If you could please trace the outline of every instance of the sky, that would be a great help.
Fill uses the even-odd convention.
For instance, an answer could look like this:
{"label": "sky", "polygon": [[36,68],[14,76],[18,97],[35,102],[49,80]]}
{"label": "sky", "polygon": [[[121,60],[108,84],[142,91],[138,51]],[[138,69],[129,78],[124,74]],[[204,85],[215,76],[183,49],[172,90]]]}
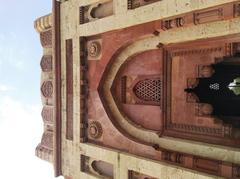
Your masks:
{"label": "sky", "polygon": [[0,0],[0,147],[0,178],[9,179],[54,179],[54,174],[52,165],[35,157],[35,148],[41,140],[41,136],[43,132],[43,123],[41,117],[41,112],[42,106],[40,96],[40,60],[42,56],[42,48],[40,44],[39,34],[34,30],[33,21],[39,17],[50,13],[52,4],[51,0]]}

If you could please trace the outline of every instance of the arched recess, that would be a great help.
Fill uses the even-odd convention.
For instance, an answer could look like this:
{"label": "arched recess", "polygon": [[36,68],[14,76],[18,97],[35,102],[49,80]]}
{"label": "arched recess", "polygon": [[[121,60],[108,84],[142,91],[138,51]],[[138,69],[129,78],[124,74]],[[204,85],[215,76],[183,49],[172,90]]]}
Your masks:
{"label": "arched recess", "polygon": [[[101,82],[99,84],[98,90],[104,107],[113,125],[125,136],[129,138],[134,141],[153,146],[157,146],[164,150],[165,149],[182,152],[190,154],[197,155],[214,159],[230,162],[234,161],[238,163],[239,162],[238,158],[236,161],[232,156],[240,152],[224,146],[216,145],[207,143],[197,142],[196,141],[169,137],[165,136],[159,137],[161,134],[151,131],[147,130],[143,130],[137,126],[130,122],[130,120],[124,116],[122,114],[117,105],[111,92],[111,88],[113,84],[118,72],[121,67],[128,59],[141,53],[161,48],[165,49],[165,44],[167,49],[166,53],[164,52],[164,56],[168,56],[167,52],[171,46],[167,43],[179,43],[178,39],[171,40],[172,36],[167,39],[163,31],[162,36],[148,37],[142,38],[128,45],[121,48],[112,56],[109,64],[105,70],[102,76]],[[229,152],[229,156],[223,160],[219,153],[225,154],[226,150]],[[186,41],[194,40],[197,38],[191,36]]]}
{"label": "arched recess", "polygon": [[124,48],[122,48],[114,54],[108,66],[106,69],[102,78],[98,89],[105,108],[114,126],[124,135],[138,142],[144,143],[150,145],[154,145],[159,143],[159,134],[160,136],[162,131],[156,131],[144,129],[141,127],[135,124],[125,115],[123,115],[115,101],[111,90],[117,75],[120,69],[125,62],[131,58],[145,52],[158,49],[157,45],[159,42],[156,37],[147,37],[137,41],[131,44]]}

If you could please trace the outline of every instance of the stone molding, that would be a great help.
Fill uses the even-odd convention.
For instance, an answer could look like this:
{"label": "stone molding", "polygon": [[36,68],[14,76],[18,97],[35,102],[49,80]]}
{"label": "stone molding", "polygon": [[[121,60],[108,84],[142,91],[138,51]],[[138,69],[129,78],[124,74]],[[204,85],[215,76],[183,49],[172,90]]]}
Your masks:
{"label": "stone molding", "polygon": [[53,151],[53,146],[54,134],[53,130],[54,122],[54,106],[52,100],[54,92],[54,85],[52,81],[53,70],[52,47],[52,14],[48,14],[48,15],[43,16],[35,20],[34,25],[35,30],[39,33],[40,37],[40,41],[42,45],[43,49],[43,55],[40,61],[40,66],[42,71],[41,74],[42,77],[41,82],[41,89],[40,89],[42,97],[43,108],[41,113],[44,125],[44,129],[41,141],[35,150],[35,155],[43,160],[53,163],[54,162]]}
{"label": "stone molding", "polygon": [[35,30],[39,33],[46,31],[44,30],[49,30],[52,26],[52,14],[48,14],[48,15],[43,16],[39,18],[34,21],[34,26]]}

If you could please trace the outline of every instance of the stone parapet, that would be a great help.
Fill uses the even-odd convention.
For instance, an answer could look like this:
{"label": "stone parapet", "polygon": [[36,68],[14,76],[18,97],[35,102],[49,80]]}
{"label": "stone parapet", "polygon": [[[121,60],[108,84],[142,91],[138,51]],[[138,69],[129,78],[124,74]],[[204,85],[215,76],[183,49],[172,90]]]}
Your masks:
{"label": "stone parapet", "polygon": [[44,125],[44,131],[42,136],[41,143],[37,146],[35,151],[35,155],[40,158],[51,163],[53,163],[53,135],[54,137],[53,128],[54,121],[53,118],[54,107],[53,100],[53,90],[54,86],[52,80],[53,82],[53,71],[52,48],[52,14],[48,14],[37,19],[34,23],[34,27],[36,30],[40,35],[40,41],[42,45],[43,49],[43,56],[42,56],[40,64],[42,72],[41,73],[41,98],[43,106],[42,115],[42,117]]}
{"label": "stone parapet", "polygon": [[43,16],[39,18],[34,21],[34,27],[38,33],[40,33],[46,30],[49,30],[52,26],[52,14],[48,14],[48,15]]}

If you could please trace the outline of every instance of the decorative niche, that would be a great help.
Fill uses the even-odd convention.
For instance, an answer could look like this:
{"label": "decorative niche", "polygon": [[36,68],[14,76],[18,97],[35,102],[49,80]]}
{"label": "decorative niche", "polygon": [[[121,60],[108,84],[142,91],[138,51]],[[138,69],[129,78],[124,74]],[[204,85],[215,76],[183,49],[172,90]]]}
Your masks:
{"label": "decorative niche", "polygon": [[86,6],[81,6],[79,9],[79,23],[82,24],[90,22],[106,17],[113,15],[113,1],[111,0],[105,1],[107,0],[103,1]]}
{"label": "decorative niche", "polygon": [[160,1],[162,0],[128,0],[128,9],[133,9],[146,5],[156,2]]}
{"label": "decorative niche", "polygon": [[113,179],[114,177],[114,172],[113,165],[109,163],[105,162],[101,160],[99,160],[83,155],[81,155],[81,171],[86,173],[100,178],[109,179]]}

